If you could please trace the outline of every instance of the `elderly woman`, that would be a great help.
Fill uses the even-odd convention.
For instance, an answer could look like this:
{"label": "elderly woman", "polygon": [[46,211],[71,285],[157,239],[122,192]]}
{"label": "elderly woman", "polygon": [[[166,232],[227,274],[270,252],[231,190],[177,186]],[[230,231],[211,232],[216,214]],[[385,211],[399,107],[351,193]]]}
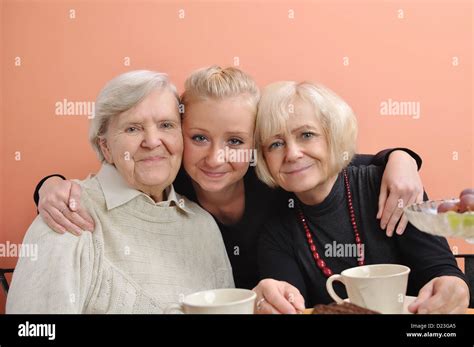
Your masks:
{"label": "elderly woman", "polygon": [[175,192],[172,184],[181,165],[183,144],[177,92],[164,74],[148,71],[134,71],[118,76],[107,84],[98,96],[95,116],[90,127],[90,140],[103,164],[97,175],[80,182],[82,189],[81,204],[87,208],[95,223],[95,233],[84,233],[79,237],[54,233],[39,216],[33,221],[23,242],[38,244],[39,256],[37,262],[21,257],[14,273],[6,309],[7,313],[161,313],[168,305],[179,302],[183,296],[197,291],[215,288],[234,287],[232,271],[220,232],[212,216],[197,205]]}
{"label": "elderly woman", "polygon": [[[405,264],[411,268],[408,286],[408,295],[418,295],[417,299],[409,308],[410,312],[426,313],[463,313],[469,302],[469,290],[463,274],[459,269],[445,239],[422,233],[409,224],[405,233],[397,238],[385,238],[376,217],[382,172],[381,168],[373,166],[347,166],[355,152],[357,132],[356,118],[348,105],[336,95],[324,87],[310,83],[280,82],[268,86],[261,97],[256,124],[256,138],[259,155],[257,173],[261,180],[271,187],[280,187],[294,194],[290,203],[282,207],[278,217],[266,224],[259,245],[259,268],[262,277],[286,281],[297,287],[305,299],[307,308],[317,304],[326,304],[332,301],[325,289],[327,277],[349,268],[366,264],[389,263]],[[335,248],[339,245],[360,251],[350,254],[342,254]],[[340,287],[340,297],[348,297]],[[262,305],[266,305],[264,299],[257,299]]]}

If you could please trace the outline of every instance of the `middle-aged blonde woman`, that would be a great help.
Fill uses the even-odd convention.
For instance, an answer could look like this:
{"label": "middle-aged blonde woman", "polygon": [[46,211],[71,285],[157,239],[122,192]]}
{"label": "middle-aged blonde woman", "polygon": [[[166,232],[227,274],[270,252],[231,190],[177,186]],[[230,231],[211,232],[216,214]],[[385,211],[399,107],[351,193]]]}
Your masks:
{"label": "middle-aged blonde woman", "polygon": [[211,215],[193,202],[175,192],[172,184],[181,165],[183,146],[177,91],[164,74],[148,71],[136,71],[123,74],[108,82],[97,98],[95,115],[90,128],[90,140],[103,164],[97,175],[79,183],[82,188],[82,204],[93,218],[95,225],[94,233],[83,233],[79,238],[71,234],[61,235],[53,232],[38,215],[27,232],[23,243],[38,245],[39,253],[38,259],[20,258],[14,273],[6,307],[6,313],[161,313],[171,304],[178,303],[183,296],[201,290],[234,286],[232,271],[220,231]]}
{"label": "middle-aged blonde woman", "polygon": [[[469,288],[445,239],[421,232],[409,224],[405,233],[397,238],[385,238],[377,218],[378,199],[383,172],[378,166],[348,166],[343,154],[347,154],[351,158],[355,152],[357,133],[357,122],[351,108],[338,96],[323,86],[306,82],[300,83],[288,81],[271,84],[263,91],[258,110],[255,135],[259,156],[256,172],[262,181],[273,187],[280,187],[291,193],[294,204],[285,206],[276,217],[265,225],[259,247],[259,268],[262,276],[288,282],[298,288],[305,299],[307,307],[331,302],[325,286],[327,278],[346,269],[366,264],[395,263],[408,265],[411,269],[408,284],[408,295],[418,295],[416,301],[409,306],[410,312],[425,313],[464,313],[469,301]],[[336,251],[339,247],[359,250],[348,254]],[[347,297],[341,287],[337,289],[341,297]]]}

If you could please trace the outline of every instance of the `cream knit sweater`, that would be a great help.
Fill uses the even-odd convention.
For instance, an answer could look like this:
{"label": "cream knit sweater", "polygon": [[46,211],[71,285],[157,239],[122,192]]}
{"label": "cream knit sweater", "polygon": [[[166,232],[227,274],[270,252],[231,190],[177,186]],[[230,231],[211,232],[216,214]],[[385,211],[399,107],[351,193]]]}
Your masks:
{"label": "cream knit sweater", "polygon": [[162,313],[168,305],[180,302],[184,296],[197,291],[234,286],[231,268],[219,229],[211,215],[194,203],[175,193],[171,185],[167,192],[168,200],[157,204],[149,197],[128,187],[113,166],[104,164],[98,175],[81,182],[82,188],[82,203],[93,216],[96,227],[93,233],[85,231],[79,238],[69,233],[63,235],[55,233],[38,216],[27,231],[24,244],[38,244],[38,259],[20,258],[14,273],[6,307],[6,313]]}

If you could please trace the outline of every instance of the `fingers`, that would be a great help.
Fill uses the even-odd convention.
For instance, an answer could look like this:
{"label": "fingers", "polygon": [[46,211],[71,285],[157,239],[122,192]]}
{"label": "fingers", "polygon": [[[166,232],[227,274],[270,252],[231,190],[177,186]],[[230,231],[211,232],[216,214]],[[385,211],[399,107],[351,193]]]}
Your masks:
{"label": "fingers", "polygon": [[[402,216],[399,222],[397,227],[396,232],[398,235],[402,235],[408,223],[408,219],[406,215],[401,208],[402,214]],[[416,202],[416,195],[412,195],[405,205],[403,206],[408,206]]]}
{"label": "fingers", "polygon": [[[82,231],[83,230],[85,230],[90,231],[94,229],[94,225],[91,225],[91,223],[84,219],[80,213],[78,212],[74,212],[67,208],[63,211],[62,215],[78,228]],[[82,209],[80,210],[82,214],[86,214],[88,213],[83,210]]]}
{"label": "fingers", "polygon": [[424,312],[419,312],[419,308],[421,304],[422,304],[432,296],[433,290],[433,281],[435,280],[433,280],[429,282],[419,291],[419,294],[416,300],[408,306],[408,310],[413,313],[422,313]]}
{"label": "fingers", "polygon": [[418,298],[408,307],[409,311],[414,313],[425,314],[429,313],[433,314],[458,313],[464,313],[469,303],[469,289],[466,283],[461,279],[451,276],[442,276],[433,279],[421,289]]}
{"label": "fingers", "polygon": [[264,296],[267,302],[271,304],[278,312],[285,314],[295,314],[297,313],[295,308],[282,293],[277,290],[273,290],[264,293]]}
{"label": "fingers", "polygon": [[292,314],[303,312],[305,308],[304,303],[304,299],[297,288],[284,281],[278,281],[271,279],[263,279],[253,290],[257,293],[256,308],[256,313],[269,313]]}
{"label": "fingers", "polygon": [[281,312],[279,311],[268,302],[265,300],[266,301],[262,301],[258,306],[256,312],[258,314],[281,314]]}
{"label": "fingers", "polygon": [[399,222],[396,230],[396,234],[398,235],[402,235],[404,232],[408,223],[408,219],[405,213],[404,212]]}
{"label": "fingers", "polygon": [[286,287],[286,292],[285,296],[290,304],[292,304],[296,311],[299,312],[303,312],[305,309],[305,302],[304,298],[296,288],[288,284],[287,289]]}
{"label": "fingers", "polygon": [[304,300],[302,297],[297,299],[295,295],[295,305],[299,305],[296,309],[293,305],[293,309],[292,312],[285,312],[281,310],[281,308],[274,306],[271,301],[263,300],[262,299],[259,304],[257,301],[256,313],[261,314],[293,314],[300,313],[304,312],[305,307],[304,306]]}
{"label": "fingers", "polygon": [[73,181],[71,181],[71,187],[69,197],[69,203],[68,201],[69,210],[64,212],[65,216],[74,224],[83,230],[93,231],[95,225],[93,220],[86,210],[82,208],[80,204],[81,194],[81,189],[80,185]]}
{"label": "fingers", "polygon": [[75,212],[80,206],[81,189],[79,185],[75,182],[71,181],[71,185],[68,204],[70,209]]}
{"label": "fingers", "polygon": [[74,213],[78,214],[78,218],[81,218],[82,222],[79,224],[75,223],[81,228],[84,230],[91,231],[91,232],[95,229],[95,225],[94,221],[86,209],[85,209],[81,207]]}
{"label": "fingers", "polygon": [[383,213],[381,221],[381,227],[383,230],[385,225],[386,231],[387,236],[391,237],[398,222],[397,233],[398,235],[402,235],[408,223],[407,217],[403,218],[404,214],[403,208],[415,202],[418,196],[418,192],[407,190],[394,188],[389,190],[390,191]]}
{"label": "fingers", "polygon": [[380,227],[386,231],[387,236],[392,236],[398,222],[397,233],[402,234],[406,227],[408,221],[402,217],[404,207],[414,202],[423,197],[423,186],[417,168],[416,161],[406,153],[399,151],[394,151],[390,156],[382,178],[381,191],[379,198],[379,209],[377,217],[380,217]]}
{"label": "fingers", "polygon": [[386,230],[386,232],[387,236],[391,237],[393,234],[393,227],[394,226],[390,225],[392,228],[390,229],[388,224],[391,219],[393,213],[397,210],[398,202],[398,197],[393,194],[393,192],[390,192],[383,210],[381,220],[381,224],[380,224],[382,229]]}
{"label": "fingers", "polygon": [[57,232],[63,232],[68,231],[76,235],[80,235],[83,230],[93,230],[95,226],[93,220],[84,208],[80,205],[81,187],[76,182],[70,181],[61,181],[57,182],[51,182],[47,185],[42,187],[42,191],[40,194],[40,200],[38,206],[38,210],[48,226]]}
{"label": "fingers", "polygon": [[62,226],[57,223],[56,222],[46,210],[42,209],[38,209],[39,212],[42,218],[47,225],[53,230],[58,233],[63,234],[67,231],[62,227]]}
{"label": "fingers", "polygon": [[[384,208],[386,203],[388,192],[387,188],[384,182],[382,182],[381,190],[380,192],[378,204],[378,208],[377,219],[381,219]],[[384,229],[386,228],[381,228]]]}
{"label": "fingers", "polygon": [[429,314],[442,313],[447,311],[445,309],[449,307],[449,304],[446,299],[441,293],[438,293],[430,297],[419,305],[417,312],[420,314],[426,314],[431,313]]}
{"label": "fingers", "polygon": [[424,193],[423,188],[419,194],[418,192],[415,203],[419,203],[423,202],[424,197]]}
{"label": "fingers", "polygon": [[[57,224],[61,225],[64,228],[71,233],[77,236],[79,236],[82,234],[82,230],[76,225],[72,223],[67,219],[63,213],[57,209],[53,208],[53,209],[48,210],[48,212]],[[66,205],[63,211],[65,214],[68,210],[67,206]]]}
{"label": "fingers", "polygon": [[433,291],[434,295],[419,306],[419,311],[430,313],[444,314],[447,313],[464,313],[469,303],[469,289],[464,281],[459,278],[451,276],[442,276],[437,278],[435,284],[434,282]]}

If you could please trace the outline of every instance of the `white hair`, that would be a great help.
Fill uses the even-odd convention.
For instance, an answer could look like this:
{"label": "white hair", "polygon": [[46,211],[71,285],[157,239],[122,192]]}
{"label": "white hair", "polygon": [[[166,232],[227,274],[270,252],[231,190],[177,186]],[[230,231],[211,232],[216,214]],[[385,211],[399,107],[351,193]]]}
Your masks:
{"label": "white hair", "polygon": [[99,145],[100,137],[106,133],[111,118],[117,116],[139,104],[144,99],[156,88],[165,88],[174,93],[177,101],[177,106],[179,103],[179,96],[175,87],[169,80],[167,74],[145,70],[137,70],[124,73],[114,78],[106,84],[100,92],[95,103],[95,111],[89,129],[89,141],[102,163],[105,159]]}

